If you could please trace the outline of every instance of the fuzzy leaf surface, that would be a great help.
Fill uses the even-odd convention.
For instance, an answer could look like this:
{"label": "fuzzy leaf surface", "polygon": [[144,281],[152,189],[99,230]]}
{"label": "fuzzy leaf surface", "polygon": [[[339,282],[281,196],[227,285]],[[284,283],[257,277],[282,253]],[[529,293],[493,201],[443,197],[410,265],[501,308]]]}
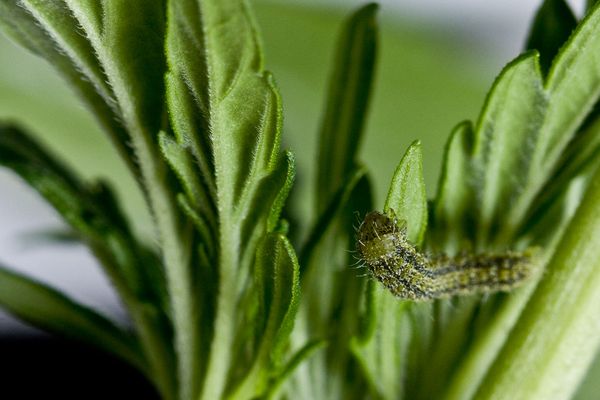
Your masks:
{"label": "fuzzy leaf surface", "polygon": [[202,227],[201,235],[215,240],[203,240],[204,244],[215,243],[218,247],[205,251],[209,256],[205,263],[217,265],[218,285],[214,298],[202,303],[199,307],[215,307],[211,312],[200,311],[200,315],[214,315],[214,320],[202,322],[212,327],[213,334],[197,339],[210,344],[192,352],[203,363],[187,371],[187,380],[198,380],[192,371],[200,369],[202,382],[195,383],[189,396],[207,399],[220,398],[240,378],[228,374],[229,370],[242,368],[231,349],[244,333],[234,329],[245,313],[237,305],[245,295],[243,283],[251,279],[252,268],[261,237],[277,228],[280,213],[294,176],[293,157],[281,157],[280,140],[282,119],[281,102],[277,89],[270,74],[264,70],[262,52],[254,22],[247,3],[241,0],[211,1],[184,0],[167,2],[167,34],[166,49],[168,69],[166,82],[167,101],[173,134],[173,138],[163,138],[163,151],[184,187],[186,214],[195,209],[196,227]]}

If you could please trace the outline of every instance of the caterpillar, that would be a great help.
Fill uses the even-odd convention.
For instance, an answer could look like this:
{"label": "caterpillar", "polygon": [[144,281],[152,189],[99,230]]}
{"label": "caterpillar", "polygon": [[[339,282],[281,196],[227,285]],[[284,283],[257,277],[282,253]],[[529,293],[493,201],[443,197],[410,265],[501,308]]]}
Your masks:
{"label": "caterpillar", "polygon": [[454,257],[444,255],[430,256],[419,251],[407,239],[405,221],[399,224],[395,216],[374,211],[367,214],[357,231],[356,246],[361,259],[375,278],[379,281],[394,295],[404,299],[415,300],[430,300],[460,295],[488,292],[509,291],[522,283],[535,272],[534,250],[519,252],[512,251],[498,254],[464,254]]}

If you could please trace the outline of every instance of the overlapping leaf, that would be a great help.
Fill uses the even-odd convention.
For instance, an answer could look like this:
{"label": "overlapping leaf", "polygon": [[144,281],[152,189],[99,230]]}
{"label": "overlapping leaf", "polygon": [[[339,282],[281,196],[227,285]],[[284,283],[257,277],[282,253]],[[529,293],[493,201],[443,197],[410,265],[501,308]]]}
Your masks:
{"label": "overlapping leaf", "polygon": [[[234,331],[235,326],[249,310],[247,302],[241,310],[237,304],[246,296],[244,283],[248,282],[259,242],[266,232],[278,229],[280,211],[294,178],[293,157],[281,157],[280,140],[282,119],[281,102],[272,78],[264,69],[257,33],[246,2],[239,0],[212,2],[186,0],[168,2],[167,55],[168,64],[167,85],[167,100],[174,137],[162,136],[163,152],[186,190],[180,202],[187,214],[192,216],[204,243],[218,243],[217,247],[206,250],[209,257],[206,262],[218,265],[218,288],[215,292],[216,298],[203,303],[200,307],[214,307],[216,320],[201,322],[211,326],[217,334],[201,338],[211,345],[202,352],[192,353],[206,364],[199,367],[205,372],[201,394],[202,398],[219,398],[239,376],[227,376],[230,368],[244,369],[243,365],[230,365],[232,345],[243,332]],[[275,242],[267,241],[269,245],[277,247]]]}
{"label": "overlapping leaf", "polygon": [[[554,60],[546,79],[540,73],[535,54],[521,56],[506,67],[492,88],[473,135],[465,135],[461,145],[455,134],[448,146],[438,195],[436,199],[430,240],[432,244],[439,238],[453,238],[446,247],[454,251],[464,247],[469,241],[479,249],[513,246],[516,240],[526,233],[532,235],[526,240],[543,240],[549,244],[560,232],[565,216],[565,195],[573,178],[589,171],[595,162],[598,146],[595,114],[589,117],[600,94],[600,73],[597,68],[599,9],[594,8],[564,45]],[[482,329],[474,338],[456,371],[446,394],[450,398],[472,395],[482,376],[480,372],[492,363],[507,335],[497,327],[514,324],[531,291],[531,286],[507,301],[498,301],[495,317],[485,323],[491,329]],[[551,7],[565,7],[549,0],[541,9],[538,22],[552,17]],[[558,37],[553,43],[540,44],[546,61],[560,46]],[[540,227],[552,220],[552,229],[541,232]],[[541,23],[534,27],[539,35],[546,25]],[[539,41],[531,40],[530,45],[540,45]],[[480,312],[479,319],[485,316],[487,312]],[[458,223],[458,228],[451,228],[454,222]]]}
{"label": "overlapping leaf", "polygon": [[[172,388],[173,378],[169,370],[172,359],[169,341],[171,327],[168,318],[168,302],[162,268],[156,256],[134,238],[126,220],[109,188],[101,183],[91,187],[81,182],[77,176],[57,160],[35,141],[16,127],[0,125],[0,165],[10,168],[24,179],[48,201],[72,228],[80,239],[89,245],[122,299],[134,322],[145,353],[151,364],[148,372],[154,376],[166,396]],[[18,292],[11,292],[16,305],[19,300]],[[39,318],[32,321],[44,325],[40,312]]]}
{"label": "overlapping leaf", "polygon": [[[258,298],[258,311],[253,340],[254,346],[250,349],[252,356],[243,380],[238,385],[230,398],[248,398],[264,396],[268,392],[273,391],[273,378],[278,376],[283,369],[284,355],[294,323],[299,302],[300,290],[300,273],[294,250],[286,238],[278,233],[269,233],[261,242],[257,251],[257,256],[255,266],[255,285]],[[246,347],[248,343],[241,343]]]}
{"label": "overlapping leaf", "polygon": [[[513,173],[530,169],[532,146],[535,146],[546,108],[546,96],[543,89],[535,54],[529,54],[519,58],[505,68],[496,81],[490,93],[473,134],[473,139],[468,138],[469,125],[464,124],[459,127],[448,146],[443,175],[438,196],[434,225],[442,223],[445,229],[453,219],[463,222],[457,226],[463,226],[470,221],[477,221],[477,226],[470,227],[471,232],[478,232],[476,245],[480,247],[488,241],[488,237],[496,234],[505,218],[504,205],[514,203],[527,185],[527,176],[523,174]],[[469,226],[461,233],[469,235]],[[471,235],[463,238],[474,239]]]}
{"label": "overlapping leaf", "polygon": [[[497,80],[489,95],[474,132],[473,143],[456,153],[467,162],[459,163],[456,155],[451,155],[456,146],[449,144],[440,188],[435,205],[434,223],[437,232],[445,229],[451,220],[478,221],[476,241],[472,231],[464,230],[462,240],[473,240],[478,247],[483,248],[494,242],[496,246],[511,240],[527,223],[526,219],[533,200],[544,192],[546,186],[552,185],[555,175],[564,176],[564,158],[573,153],[568,149],[573,146],[582,149],[580,135],[578,130],[600,95],[600,74],[596,68],[597,27],[600,13],[596,10],[588,15],[554,60],[547,79],[543,79],[537,65],[537,55],[529,53],[518,58],[507,66]],[[584,139],[590,147],[585,150],[585,157],[576,161],[581,166],[588,162],[597,149],[596,141]],[[464,183],[450,185],[446,179],[461,179]],[[463,193],[452,205],[446,205],[458,193]],[[567,179],[571,179],[576,172],[572,170]],[[596,136],[588,132],[587,138]]]}
{"label": "overlapping leaf", "polygon": [[[288,396],[296,398],[347,398],[362,395],[365,381],[359,378],[350,385],[343,385],[346,376],[357,372],[357,367],[348,350],[352,334],[357,330],[358,320],[355,310],[359,307],[364,281],[358,276],[358,272],[347,266],[356,262],[350,254],[342,250],[353,246],[355,213],[364,214],[372,209],[371,188],[366,172],[358,160],[358,151],[363,133],[373,76],[376,51],[377,29],[375,19],[376,5],[368,4],[352,14],[344,24],[339,38],[320,131],[316,176],[314,220],[308,239],[300,254],[301,267],[303,279],[303,303],[299,314],[304,322],[295,338],[296,347],[314,339],[325,339],[329,343],[325,351],[315,354],[299,372],[288,387]],[[317,380],[312,387],[300,384],[304,379]]]}

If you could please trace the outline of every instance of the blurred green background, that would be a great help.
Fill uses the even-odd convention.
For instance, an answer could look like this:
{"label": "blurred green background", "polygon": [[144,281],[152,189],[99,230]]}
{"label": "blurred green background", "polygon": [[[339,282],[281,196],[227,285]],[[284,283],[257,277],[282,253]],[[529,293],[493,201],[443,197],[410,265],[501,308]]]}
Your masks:
{"label": "blurred green background", "polygon": [[[434,193],[444,143],[453,126],[462,120],[475,117],[497,69],[484,62],[493,57],[490,49],[465,46],[464,40],[439,28],[436,32],[428,25],[386,17],[384,9],[376,80],[361,158],[372,172],[380,204],[394,169],[409,144],[416,139],[422,140],[425,157],[425,172],[429,195]],[[298,177],[299,207],[306,207],[312,182],[316,139],[337,33],[341,23],[351,8],[306,8],[299,5],[256,3],[256,14],[264,39],[267,66],[274,74],[282,93],[285,119],[284,146],[294,151],[298,160]],[[85,175],[110,177],[126,201],[129,212],[136,217],[138,227],[144,227],[140,195],[92,118],[49,66],[1,37],[0,46],[0,118],[18,121],[36,134],[49,146]]]}
{"label": "blurred green background", "polygon": [[[415,20],[404,19],[384,8],[376,80],[361,158],[371,171],[376,189],[376,205],[381,206],[391,175],[408,145],[417,138],[422,141],[424,156],[424,167],[428,196],[434,195],[445,140],[453,127],[462,120],[475,118],[494,77],[508,59],[501,61],[494,49],[444,26],[436,26]],[[256,5],[257,18],[264,38],[267,67],[273,72],[281,90],[284,106],[284,145],[296,154],[298,162],[297,200],[295,204],[301,216],[310,206],[316,138],[337,32],[350,7],[334,8],[309,8],[282,2],[266,3],[261,2]],[[100,176],[112,180],[135,223],[136,229],[147,234],[149,226],[142,199],[134,183],[89,114],[47,64],[0,37],[0,119],[17,121],[38,135],[40,139],[86,177]],[[600,399],[600,366],[599,362],[578,395],[579,399]],[[11,196],[7,191],[0,175],[0,198]]]}

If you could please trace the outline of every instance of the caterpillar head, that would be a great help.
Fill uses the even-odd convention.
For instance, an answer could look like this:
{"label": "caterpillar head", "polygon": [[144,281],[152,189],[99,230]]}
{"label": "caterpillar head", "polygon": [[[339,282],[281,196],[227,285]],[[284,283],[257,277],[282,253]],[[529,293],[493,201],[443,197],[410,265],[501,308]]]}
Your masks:
{"label": "caterpillar head", "polygon": [[397,219],[393,210],[391,210],[386,214],[376,211],[372,211],[367,214],[357,230],[357,240],[364,243],[381,237],[387,234],[406,234],[406,221]]}
{"label": "caterpillar head", "polygon": [[370,265],[378,260],[390,258],[394,256],[398,240],[406,240],[406,221],[402,220],[398,221],[392,209],[388,214],[382,213],[375,211],[368,213],[359,227],[357,231],[357,249],[363,261]]}

